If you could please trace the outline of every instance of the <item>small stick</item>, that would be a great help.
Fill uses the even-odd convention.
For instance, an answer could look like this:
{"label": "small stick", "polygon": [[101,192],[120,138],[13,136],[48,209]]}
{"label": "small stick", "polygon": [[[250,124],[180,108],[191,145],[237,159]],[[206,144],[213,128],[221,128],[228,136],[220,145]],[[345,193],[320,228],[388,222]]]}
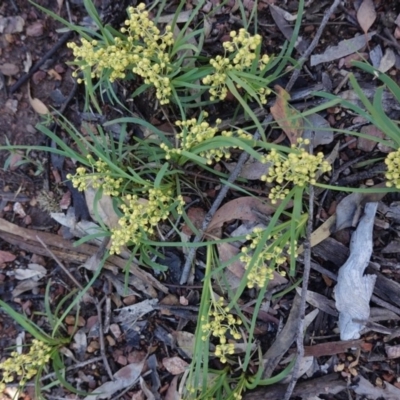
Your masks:
{"label": "small stick", "polygon": [[[80,368],[84,367],[88,365],[102,360],[102,357],[95,357],[97,358],[90,359],[76,364],[65,369],[66,373],[67,372]],[[52,379],[56,377],[56,374],[54,373],[49,373],[41,378],[40,381],[43,382],[43,381],[48,379]]]}
{"label": "small stick", "polygon": [[297,355],[294,367],[293,367],[291,380],[286,390],[284,400],[290,400],[298,379],[298,375],[301,363],[304,356],[304,345],[303,341],[305,312],[307,292],[309,281],[311,266],[311,244],[310,240],[313,229],[314,196],[314,187],[309,184],[309,213],[306,231],[306,238],[303,245],[304,247],[304,263],[303,278],[299,311],[299,319],[296,336]]}
{"label": "small stick", "polygon": [[27,82],[36,71],[38,71],[41,66],[53,55],[69,40],[73,33],[73,31],[68,31],[62,35],[58,42],[47,52],[45,54],[29,71],[29,72],[19,78],[17,82],[9,88],[9,93],[12,94],[18,90],[23,84]]}
{"label": "small stick", "polygon": [[340,0],[334,0],[334,1],[330,8],[324,16],[313,40],[308,48],[298,61],[299,66],[294,72],[286,86],[286,91],[290,92],[294,84],[298,78],[300,74],[301,69],[303,65],[308,59],[318,44],[321,36],[331,16],[335,11],[338,5],[340,4]]}
{"label": "small stick", "polygon": [[100,351],[101,355],[104,365],[105,368],[111,381],[115,380],[114,379],[106,354],[105,348],[104,335],[103,329],[102,318],[101,305],[106,298],[107,297],[103,298],[99,303],[98,299],[93,297],[93,300],[97,310],[98,317],[99,333]]}
{"label": "small stick", "polygon": [[85,289],[83,287],[70,272],[61,262],[57,257],[48,247],[42,240],[39,236],[36,236],[37,239],[51,256],[56,262],[58,265],[67,275],[80,290],[81,290]]}

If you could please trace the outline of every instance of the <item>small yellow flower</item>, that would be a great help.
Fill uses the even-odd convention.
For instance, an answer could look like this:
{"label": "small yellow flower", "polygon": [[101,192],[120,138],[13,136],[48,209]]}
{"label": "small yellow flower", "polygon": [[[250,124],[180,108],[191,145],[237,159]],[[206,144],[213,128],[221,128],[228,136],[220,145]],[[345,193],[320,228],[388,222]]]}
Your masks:
{"label": "small yellow flower", "polygon": [[[120,79],[124,79],[129,69],[142,78],[146,84],[153,85],[156,89],[156,95],[161,104],[168,104],[171,93],[170,79],[166,76],[173,70],[171,64],[167,48],[175,44],[170,25],[166,27],[163,34],[150,19],[149,14],[145,9],[146,5],[142,3],[135,7],[128,7],[129,16],[120,32],[126,35],[124,39],[117,37],[113,37],[113,44],[105,43],[95,40],[89,41],[83,38],[80,47],[74,43],[68,43],[68,47],[72,49],[76,63],[81,71],[90,69],[92,78],[101,78],[103,74],[107,73],[110,82]],[[78,72],[74,71],[73,76],[77,78]],[[85,82],[79,78],[78,83]]]}
{"label": "small yellow flower", "polygon": [[0,394],[4,391],[7,383],[13,382],[15,377],[18,377],[19,386],[24,386],[28,380],[32,379],[50,360],[52,348],[45,343],[38,340],[34,339],[29,349],[29,352],[25,354],[21,354],[17,352],[12,352],[9,358],[0,364],[0,368],[3,376],[0,382]]}
{"label": "small yellow flower", "polygon": [[[233,31],[229,33],[232,41],[223,42],[225,53],[224,57],[219,55],[209,61],[214,70],[213,73],[203,78],[203,84],[211,86],[209,90],[210,94],[210,98],[212,101],[217,99],[224,100],[228,93],[226,82],[230,70],[244,71],[252,66],[257,56],[255,50],[260,46],[262,38],[258,34],[251,36],[245,29],[241,29],[237,32]],[[263,105],[267,102],[266,98],[272,91],[268,88],[259,88],[255,90],[257,91],[258,99]],[[263,55],[258,62],[258,70],[263,72],[271,58],[267,55]],[[247,81],[245,77],[240,77],[245,81],[251,86],[251,83]]]}
{"label": "small yellow flower", "polygon": [[288,185],[291,184],[302,187],[310,183],[316,183],[317,173],[321,172],[324,173],[331,170],[331,166],[324,158],[323,152],[315,155],[308,153],[301,145],[307,145],[309,141],[300,139],[298,147],[294,147],[292,152],[285,156],[272,149],[269,154],[264,157],[263,162],[271,164],[268,174],[261,176],[261,180],[271,183],[275,182],[279,184],[271,189],[269,195],[272,204],[276,204],[278,200],[284,199],[289,192]]}
{"label": "small yellow flower", "polygon": [[385,160],[385,164],[387,165],[387,172],[384,174],[387,180],[386,185],[388,187],[395,187],[396,189],[400,189],[400,149],[397,150],[388,154]]}
{"label": "small yellow flower", "polygon": [[[275,269],[286,262],[285,251],[288,255],[290,252],[290,248],[289,244],[283,248],[277,245],[277,241],[279,240],[279,235],[274,235],[265,245],[261,252],[257,256],[249,253],[248,248],[244,246],[241,250],[240,260],[245,264],[245,270],[251,268],[247,276],[247,287],[250,288],[257,287],[262,288],[269,280],[273,279],[273,273]],[[261,241],[263,234],[263,229],[259,228],[255,228],[252,235],[247,235],[246,239],[251,241],[249,247],[252,249],[256,249]],[[273,267],[269,266],[273,260]],[[297,241],[295,251],[297,252]]]}

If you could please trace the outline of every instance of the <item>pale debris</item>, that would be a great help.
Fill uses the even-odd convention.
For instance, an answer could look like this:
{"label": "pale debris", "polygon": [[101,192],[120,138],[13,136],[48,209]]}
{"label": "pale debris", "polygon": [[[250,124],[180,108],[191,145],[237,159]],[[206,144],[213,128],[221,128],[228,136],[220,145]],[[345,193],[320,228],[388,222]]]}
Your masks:
{"label": "pale debris", "polygon": [[345,264],[340,268],[338,276],[338,282],[335,288],[336,307],[339,312],[339,322],[340,336],[341,340],[359,339],[360,335],[360,331],[365,327],[365,323],[361,322],[369,319],[370,309],[369,303],[374,289],[376,275],[364,275],[365,268],[367,267],[372,253],[373,245],[373,240],[372,236],[374,221],[378,203],[374,202],[365,204],[364,214],[355,232],[353,233],[350,245],[350,256]]}

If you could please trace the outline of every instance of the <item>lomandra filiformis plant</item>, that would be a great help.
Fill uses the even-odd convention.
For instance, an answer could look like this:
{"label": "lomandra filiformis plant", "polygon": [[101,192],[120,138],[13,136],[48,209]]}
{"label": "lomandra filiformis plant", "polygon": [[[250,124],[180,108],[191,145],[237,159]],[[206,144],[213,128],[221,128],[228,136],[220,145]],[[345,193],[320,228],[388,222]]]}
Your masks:
{"label": "lomandra filiformis plant", "polygon": [[[182,60],[189,44],[182,42],[176,43],[171,25],[166,25],[161,31],[151,17],[144,3],[128,8],[129,19],[125,20],[125,26],[121,28],[119,36],[106,35],[102,40],[98,39],[89,40],[82,37],[80,45],[69,42],[68,46],[72,49],[78,69],[72,74],[78,78],[79,70],[90,71],[91,78],[106,79],[112,82],[118,79],[127,79],[134,74],[142,78],[145,85],[152,86],[156,89],[156,96],[161,105],[169,104],[175,87],[194,87],[202,94],[208,87],[211,101],[224,100],[228,93],[228,86],[234,82],[236,89],[241,90],[260,103],[265,104],[267,95],[271,92],[267,86],[268,82],[263,78],[270,60],[268,55],[260,55],[261,41],[261,36],[257,34],[252,36],[244,28],[230,33],[231,41],[223,43],[225,55],[210,59],[208,63],[197,62],[195,67],[187,70]],[[78,83],[88,83],[85,79],[77,78]],[[208,86],[200,86],[199,81]]]}

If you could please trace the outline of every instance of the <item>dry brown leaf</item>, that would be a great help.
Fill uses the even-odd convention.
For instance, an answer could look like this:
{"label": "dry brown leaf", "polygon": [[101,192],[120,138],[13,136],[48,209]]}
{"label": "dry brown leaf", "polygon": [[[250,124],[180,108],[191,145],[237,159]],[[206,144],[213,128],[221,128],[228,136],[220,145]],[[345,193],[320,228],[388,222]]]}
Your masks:
{"label": "dry brown leaf", "polygon": [[24,157],[24,153],[21,151],[17,151],[13,153],[12,153],[9,160],[9,167],[11,171],[15,171],[19,166],[20,165],[19,163]]}
{"label": "dry brown leaf", "polygon": [[28,263],[28,268],[25,269],[19,268],[15,270],[15,277],[17,280],[21,280],[32,279],[35,281],[37,281],[41,279],[46,275],[47,271],[44,267],[38,264],[33,263],[29,264]]}
{"label": "dry brown leaf", "polygon": [[248,196],[249,197],[240,197],[225,204],[216,212],[209,225],[207,231],[209,233],[220,227],[227,222],[235,219],[253,221],[259,221],[259,215],[271,215],[276,209],[275,207],[260,200],[260,199]]}
{"label": "dry brown leaf", "polygon": [[12,76],[18,74],[19,70],[18,66],[14,64],[10,63],[5,63],[1,65],[0,66],[0,72],[4,75],[8,76]]}
{"label": "dry brown leaf", "polygon": [[13,254],[9,252],[0,250],[0,263],[3,264],[1,263],[11,262],[15,260],[16,258],[17,257]]}
{"label": "dry brown leaf", "polygon": [[[313,247],[320,243],[327,238],[335,231],[336,223],[336,214],[334,214],[328,219],[319,227],[313,232],[312,232],[310,240],[311,247]],[[304,250],[303,245],[301,245],[298,250],[298,254],[302,254]]]}
{"label": "dry brown leaf", "polygon": [[61,75],[56,71],[53,69],[51,69],[47,71],[47,73],[51,79],[57,80],[61,81],[62,79]]}
{"label": "dry brown leaf", "polygon": [[[187,215],[189,219],[197,229],[201,229],[204,219],[206,215],[206,211],[203,208],[199,207],[192,207],[187,211]],[[195,234],[186,223],[182,225],[181,230],[184,233],[189,236]]]}
{"label": "dry brown leaf", "polygon": [[178,376],[175,376],[172,380],[166,393],[164,400],[180,400],[181,398],[177,389],[178,380]]}
{"label": "dry brown leaf", "polygon": [[304,122],[299,113],[293,108],[289,104],[290,96],[288,92],[277,84],[274,88],[277,93],[277,98],[275,103],[270,109],[271,113],[275,120],[288,137],[292,145],[293,144],[297,144],[297,140],[302,136],[304,128]]}
{"label": "dry brown leaf", "polygon": [[367,34],[367,33],[375,21],[377,15],[375,10],[375,6],[373,0],[364,0],[360,6],[357,12],[357,19],[361,27],[365,34]]}
{"label": "dry brown leaf", "polygon": [[387,48],[380,62],[378,69],[380,72],[384,73],[386,72],[394,66],[396,62],[396,56],[394,52],[391,48]]}
{"label": "dry brown leaf", "polygon": [[37,113],[41,115],[45,115],[50,113],[49,110],[45,104],[40,100],[36,98],[32,98],[31,95],[30,89],[30,85],[28,83],[28,96],[30,104],[36,113]]}
{"label": "dry brown leaf", "polygon": [[271,9],[272,8],[287,21],[291,22],[296,20],[297,18],[297,14],[291,14],[285,10],[277,6],[273,5],[271,5]]}
{"label": "dry brown leaf", "polygon": [[354,61],[359,61],[365,59],[367,59],[368,55],[368,53],[364,53],[360,52],[362,53],[354,53],[347,56],[343,58],[339,61],[338,66],[341,69],[344,65],[346,68],[350,68],[353,66],[352,63]]}
{"label": "dry brown leaf", "polygon": [[164,367],[165,367],[167,371],[173,375],[178,375],[184,372],[188,366],[189,365],[187,362],[182,359],[178,357],[172,357],[168,358],[164,358],[162,361]]}
{"label": "dry brown leaf", "polygon": [[147,385],[145,381],[141,376],[140,379],[140,385],[141,389],[143,392],[146,398],[146,400],[155,400],[155,396],[154,395],[150,389]]}
{"label": "dry brown leaf", "polygon": [[[357,147],[358,149],[366,152],[370,152],[377,146],[377,142],[372,140],[366,139],[368,138],[359,137],[357,141]],[[366,125],[361,128],[361,132],[368,135],[376,137],[380,139],[384,139],[385,137],[384,133],[377,128],[373,125]]]}
{"label": "dry brown leaf", "polygon": [[116,392],[124,389],[133,385],[138,381],[144,365],[144,359],[143,361],[136,363],[129,364],[118,371],[113,375],[113,380],[105,383],[93,391],[97,394],[86,396],[84,400],[89,400],[108,399],[113,398],[113,396]]}
{"label": "dry brown leaf", "polygon": [[176,340],[178,346],[189,358],[193,358],[195,341],[195,335],[189,332],[183,331],[176,331],[172,333],[172,335]]}
{"label": "dry brown leaf", "polygon": [[[244,165],[240,173],[240,177],[250,180],[259,180],[263,174],[264,175],[268,174],[270,164],[260,163],[262,162],[252,159],[254,160],[247,161]],[[233,162],[229,163],[223,162],[224,165],[230,173],[236,168],[237,163]]]}
{"label": "dry brown leaf", "polygon": [[61,10],[61,9],[63,5],[64,0],[57,0],[58,9],[57,14],[60,14]]}
{"label": "dry brown leaf", "polygon": [[27,36],[36,37],[42,36],[44,32],[44,22],[39,20],[37,21],[36,21],[32,24],[26,28],[26,34]]}
{"label": "dry brown leaf", "polygon": [[0,15],[0,34],[11,34],[13,33],[22,32],[25,23],[24,19],[20,16],[16,16],[4,17]]}
{"label": "dry brown leaf", "polygon": [[97,191],[91,187],[88,187],[85,191],[85,197],[89,212],[92,218],[96,221],[95,206],[96,205],[98,214],[102,222],[112,229],[118,226],[119,218],[115,211],[113,207],[113,202],[111,196],[103,194],[99,200],[95,205],[95,198]]}
{"label": "dry brown leaf", "polygon": [[15,288],[12,292],[13,298],[15,298],[24,293],[28,291],[31,291],[37,288],[40,284],[40,283],[32,279],[27,279],[22,281],[15,287]]}

